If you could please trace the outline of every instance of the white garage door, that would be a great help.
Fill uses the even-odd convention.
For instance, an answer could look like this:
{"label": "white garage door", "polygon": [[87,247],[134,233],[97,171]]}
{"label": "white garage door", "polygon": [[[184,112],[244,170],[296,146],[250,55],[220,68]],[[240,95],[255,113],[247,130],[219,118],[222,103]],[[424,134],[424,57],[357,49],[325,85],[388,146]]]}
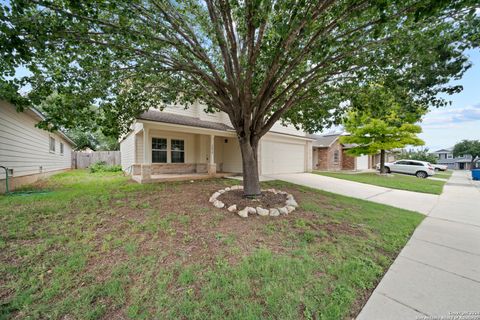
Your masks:
{"label": "white garage door", "polygon": [[262,174],[296,173],[305,171],[305,144],[299,144],[287,143],[272,141],[264,141],[263,140],[261,150]]}
{"label": "white garage door", "polygon": [[369,163],[368,159],[368,155],[361,155],[356,158],[357,163],[356,164],[356,169],[359,170],[365,170],[369,169],[368,164]]}

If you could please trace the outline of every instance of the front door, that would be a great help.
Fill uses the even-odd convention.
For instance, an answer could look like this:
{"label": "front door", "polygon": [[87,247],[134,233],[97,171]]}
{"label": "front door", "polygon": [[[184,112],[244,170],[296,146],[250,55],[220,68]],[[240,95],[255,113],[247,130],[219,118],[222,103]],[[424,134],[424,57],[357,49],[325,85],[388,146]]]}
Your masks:
{"label": "front door", "polygon": [[465,163],[459,163],[459,169],[461,170],[465,170]]}

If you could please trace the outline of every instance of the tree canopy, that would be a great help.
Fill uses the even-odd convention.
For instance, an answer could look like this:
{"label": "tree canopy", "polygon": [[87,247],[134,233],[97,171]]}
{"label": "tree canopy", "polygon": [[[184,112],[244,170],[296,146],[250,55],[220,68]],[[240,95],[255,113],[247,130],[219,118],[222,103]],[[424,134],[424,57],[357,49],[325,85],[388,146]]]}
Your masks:
{"label": "tree canopy", "polygon": [[462,156],[467,155],[471,155],[472,157],[471,164],[472,162],[472,167],[473,169],[473,165],[476,160],[480,159],[480,140],[463,140],[455,145],[453,149],[453,153],[454,157]]}
{"label": "tree canopy", "polygon": [[[245,180],[252,181],[246,189],[250,193],[259,193],[256,154],[258,141],[279,119],[314,132],[336,122],[344,111],[343,102],[362,85],[382,81],[393,89],[407,90],[419,103],[440,106],[447,102],[437,97],[438,92],[452,93],[462,89],[446,85],[452,77],[460,77],[470,65],[462,52],[467,48],[478,45],[479,35],[478,1],[472,0],[332,0],[318,1],[228,0],[142,1],[88,0],[82,1],[60,0],[12,0],[0,8],[0,71],[2,75],[0,95],[14,101],[20,107],[28,103],[37,104],[55,92],[67,97],[63,114],[53,113],[49,119],[53,124],[68,127],[88,116],[92,103],[103,111],[102,125],[118,134],[125,131],[135,116],[151,107],[162,109],[167,102],[174,101],[187,105],[197,100],[204,102],[209,112],[223,111],[228,115],[236,131],[241,147]],[[20,79],[11,79],[19,65],[27,68],[32,74]],[[20,97],[14,93],[27,84],[31,90],[27,96]]]}
{"label": "tree canopy", "polygon": [[421,133],[421,127],[416,124],[426,112],[425,106],[423,106],[409,96],[408,93],[402,94],[396,90],[392,91],[390,88],[380,84],[375,84],[365,87],[354,95],[351,100],[351,110],[346,117],[343,124],[345,129],[350,135],[340,137],[341,143],[355,145],[346,151],[350,155],[374,154],[381,153],[380,167],[382,174],[384,169],[385,156],[385,151],[395,149],[403,148],[408,145],[416,146],[425,144],[416,134]]}

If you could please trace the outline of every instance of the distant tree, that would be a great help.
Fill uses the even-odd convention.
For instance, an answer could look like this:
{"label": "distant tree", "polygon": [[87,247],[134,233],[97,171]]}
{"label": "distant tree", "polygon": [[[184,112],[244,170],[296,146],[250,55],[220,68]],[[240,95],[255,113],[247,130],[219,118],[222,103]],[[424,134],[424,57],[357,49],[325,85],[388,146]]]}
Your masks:
{"label": "distant tree", "polygon": [[364,88],[351,97],[351,110],[344,121],[344,128],[350,135],[344,136],[340,138],[341,143],[357,145],[352,148],[348,149],[347,153],[356,156],[364,154],[370,155],[380,153],[380,172],[385,174],[385,151],[404,147],[410,145],[415,146],[425,144],[416,134],[421,133],[421,127],[416,124],[426,112],[427,106],[423,105],[416,101],[408,94],[408,90],[397,87],[393,88],[382,84],[373,84]]}
{"label": "distant tree", "polygon": [[475,163],[480,157],[480,140],[463,140],[455,145],[453,149],[453,153],[454,157],[467,155],[471,155],[472,157],[471,164],[471,168],[474,168]]}
{"label": "distant tree", "polygon": [[437,163],[437,158],[434,154],[430,153],[428,148],[423,148],[418,150],[410,149],[407,150],[405,149],[400,152],[399,157],[402,159],[408,159],[424,161],[434,164]]}
{"label": "distant tree", "polygon": [[[72,96],[55,92],[50,95],[37,107],[46,117],[46,121],[40,122],[36,125],[42,129],[51,130],[63,129],[76,144],[76,150],[84,150],[88,148],[92,150],[103,151],[108,151],[119,150],[118,134],[118,130],[112,130],[115,125],[105,124],[108,118],[105,114],[105,109],[96,106],[92,104],[83,106],[81,101],[76,101]],[[70,119],[76,119],[70,123],[65,129],[65,124]]]}
{"label": "distant tree", "polygon": [[101,130],[94,131],[86,130],[75,129],[67,130],[68,136],[74,141],[76,146],[75,149],[80,151],[81,150],[90,149],[96,151],[112,151],[119,150],[119,144],[118,140],[114,137],[110,137],[103,134]]}

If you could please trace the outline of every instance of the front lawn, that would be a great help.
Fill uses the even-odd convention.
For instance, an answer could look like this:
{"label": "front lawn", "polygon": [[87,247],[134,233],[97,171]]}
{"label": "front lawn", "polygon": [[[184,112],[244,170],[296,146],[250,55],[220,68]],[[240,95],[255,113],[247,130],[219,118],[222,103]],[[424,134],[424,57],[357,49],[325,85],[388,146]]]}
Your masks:
{"label": "front lawn", "polygon": [[440,171],[436,172],[435,176],[433,177],[437,178],[446,179],[448,180],[451,177],[453,172],[452,170],[447,170],[449,171]]}
{"label": "front lawn", "polygon": [[40,194],[0,196],[0,318],[29,319],[249,319],[343,319],[353,317],[358,313],[368,296],[423,218],[420,214],[276,181],[263,184],[293,193],[301,207],[288,216],[241,218],[225,210],[215,208],[207,201],[213,191],[236,182],[224,179],[191,182],[139,185],[116,173],[90,173],[78,170],[55,176],[35,187],[52,192]]}
{"label": "front lawn", "polygon": [[394,173],[387,176],[378,174],[373,172],[353,173],[331,172],[321,172],[317,171],[313,173],[330,177],[347,180],[384,187],[395,189],[405,190],[424,193],[437,194],[441,194],[443,190],[443,187],[446,181],[433,180],[429,179],[422,179],[412,176]]}

